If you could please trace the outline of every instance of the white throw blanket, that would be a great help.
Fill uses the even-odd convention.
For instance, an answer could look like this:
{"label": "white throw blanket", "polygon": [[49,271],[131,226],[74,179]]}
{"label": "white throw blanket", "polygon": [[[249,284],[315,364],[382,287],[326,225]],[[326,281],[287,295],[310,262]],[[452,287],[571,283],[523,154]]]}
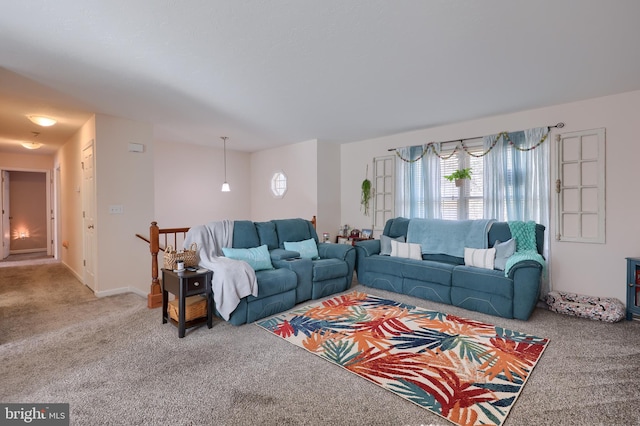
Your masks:
{"label": "white throw blanket", "polygon": [[213,271],[212,287],[215,306],[223,319],[228,320],[230,315],[236,308],[242,298],[250,295],[257,296],[258,292],[257,280],[254,269],[246,262],[227,258],[223,256],[222,247],[231,247],[233,239],[233,221],[227,220],[218,222],[211,222],[205,225],[199,225],[191,228],[185,238],[184,247],[189,248],[193,242],[197,244],[199,259],[199,266]]}

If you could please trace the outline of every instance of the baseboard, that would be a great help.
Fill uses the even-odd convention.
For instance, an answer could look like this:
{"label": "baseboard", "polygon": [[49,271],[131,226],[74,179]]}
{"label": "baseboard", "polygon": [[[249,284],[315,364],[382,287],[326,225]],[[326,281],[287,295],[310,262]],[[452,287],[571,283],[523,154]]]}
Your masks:
{"label": "baseboard", "polygon": [[99,291],[95,292],[96,297],[100,298],[105,297],[122,294],[128,293],[132,293],[142,297],[146,300],[147,294],[136,288],[128,287],[121,287],[123,288],[112,289],[103,291]]}
{"label": "baseboard", "polygon": [[35,253],[42,252],[47,252],[47,248],[46,247],[44,248],[22,249],[20,250],[10,250],[9,255],[21,254]]}

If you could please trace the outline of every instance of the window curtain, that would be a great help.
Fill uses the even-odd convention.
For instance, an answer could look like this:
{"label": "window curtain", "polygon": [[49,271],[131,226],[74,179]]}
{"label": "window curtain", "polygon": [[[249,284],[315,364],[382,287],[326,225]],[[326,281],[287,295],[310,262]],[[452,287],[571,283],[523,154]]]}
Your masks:
{"label": "window curtain", "polygon": [[[543,255],[548,262],[549,256],[550,192],[549,141],[539,143],[548,131],[547,127],[531,129],[519,132],[509,133],[509,138],[500,137],[495,146],[485,157],[484,182],[484,217],[505,221],[527,221],[531,220],[546,226],[544,250]],[[483,137],[485,151],[490,148],[496,139],[497,135]],[[541,296],[545,296],[550,291],[548,277],[544,277]]]}
{"label": "window curtain", "polygon": [[[435,155],[433,147],[439,151],[441,144],[433,144],[427,150],[427,145],[407,147],[397,149],[396,166],[397,173],[395,197],[395,207],[396,215],[408,218],[441,218],[440,199],[440,159]],[[418,158],[423,154],[422,158]]]}

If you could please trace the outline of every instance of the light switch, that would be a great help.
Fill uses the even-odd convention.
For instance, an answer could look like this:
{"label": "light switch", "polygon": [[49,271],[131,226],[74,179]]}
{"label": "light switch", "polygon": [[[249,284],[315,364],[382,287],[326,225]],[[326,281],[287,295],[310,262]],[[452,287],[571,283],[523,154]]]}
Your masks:
{"label": "light switch", "polygon": [[109,214],[123,214],[123,205],[110,205],[109,208]]}

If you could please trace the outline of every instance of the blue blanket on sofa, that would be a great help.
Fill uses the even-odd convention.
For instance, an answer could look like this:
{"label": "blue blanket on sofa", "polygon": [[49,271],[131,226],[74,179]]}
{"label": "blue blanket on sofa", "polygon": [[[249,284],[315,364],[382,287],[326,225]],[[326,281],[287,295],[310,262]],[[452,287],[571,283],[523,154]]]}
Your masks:
{"label": "blue blanket on sofa", "polygon": [[488,239],[487,234],[495,219],[461,220],[423,219],[415,218],[410,220],[407,233],[407,242],[421,244],[421,248],[422,254],[444,254],[459,257],[464,257],[464,248],[487,248],[488,244]]}

